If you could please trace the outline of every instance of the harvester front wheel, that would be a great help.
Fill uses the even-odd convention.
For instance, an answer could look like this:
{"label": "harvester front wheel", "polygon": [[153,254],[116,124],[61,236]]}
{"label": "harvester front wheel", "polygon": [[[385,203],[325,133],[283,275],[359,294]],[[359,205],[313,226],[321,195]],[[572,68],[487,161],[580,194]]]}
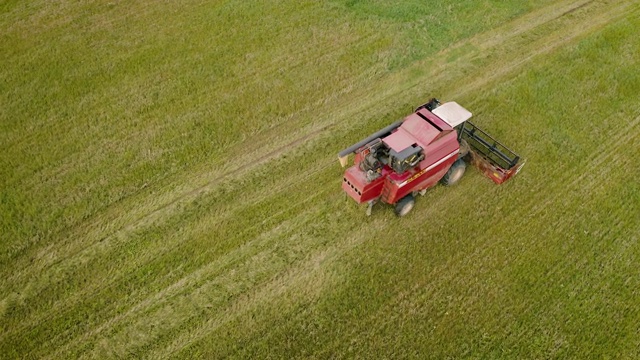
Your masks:
{"label": "harvester front wheel", "polygon": [[460,159],[464,157],[469,153],[470,149],[470,147],[467,141],[463,139],[462,139],[459,144],[459,157]]}
{"label": "harvester front wheel", "polygon": [[462,177],[466,169],[466,164],[463,159],[460,158],[454,162],[447,172],[441,180],[441,183],[447,186],[455,185]]}
{"label": "harvester front wheel", "polygon": [[397,216],[401,217],[407,215],[413,208],[415,204],[415,201],[414,196],[410,194],[406,196],[397,202],[395,208],[395,212]]}

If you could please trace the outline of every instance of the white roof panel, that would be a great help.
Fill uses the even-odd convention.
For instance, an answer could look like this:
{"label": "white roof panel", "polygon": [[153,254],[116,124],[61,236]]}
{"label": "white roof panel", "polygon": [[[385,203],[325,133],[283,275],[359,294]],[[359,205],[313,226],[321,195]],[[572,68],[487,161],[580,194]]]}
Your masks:
{"label": "white roof panel", "polygon": [[466,121],[472,117],[472,113],[467,110],[457,103],[455,102],[448,102],[439,106],[431,112],[440,118],[452,127],[454,127]]}

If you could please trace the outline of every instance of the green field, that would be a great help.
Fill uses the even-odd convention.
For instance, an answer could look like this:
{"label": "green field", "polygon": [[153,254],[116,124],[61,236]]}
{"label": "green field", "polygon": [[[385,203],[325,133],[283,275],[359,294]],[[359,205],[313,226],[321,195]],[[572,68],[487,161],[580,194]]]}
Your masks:
{"label": "green field", "polygon": [[[398,5],[382,0],[287,1],[190,0],[170,2],[2,0],[0,8],[0,248],[0,358],[245,358],[640,358],[640,20],[640,1],[407,0]],[[470,167],[459,185],[430,189],[407,217],[397,219],[391,206],[376,205],[371,216],[342,193],[338,151],[404,116],[433,96],[462,104],[473,112],[475,122],[527,159],[521,174],[499,187]]]}

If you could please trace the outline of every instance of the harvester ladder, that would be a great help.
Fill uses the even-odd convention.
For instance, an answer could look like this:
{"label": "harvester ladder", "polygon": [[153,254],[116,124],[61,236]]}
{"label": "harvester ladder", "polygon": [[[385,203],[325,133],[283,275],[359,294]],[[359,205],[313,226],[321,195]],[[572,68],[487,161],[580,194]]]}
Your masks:
{"label": "harvester ladder", "polygon": [[386,202],[388,202],[389,197],[391,193],[391,182],[387,179],[386,178],[381,192],[381,201]]}

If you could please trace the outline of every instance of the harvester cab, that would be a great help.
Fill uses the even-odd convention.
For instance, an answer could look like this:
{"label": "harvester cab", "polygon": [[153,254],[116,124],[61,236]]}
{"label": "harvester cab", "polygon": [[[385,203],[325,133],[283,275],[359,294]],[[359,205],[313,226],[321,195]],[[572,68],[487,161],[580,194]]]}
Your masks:
{"label": "harvester cab", "polygon": [[345,171],[341,188],[358,203],[368,203],[367,215],[371,213],[371,207],[378,201],[394,205],[396,214],[400,216],[406,215],[414,206],[416,193],[424,194],[426,190],[440,182],[446,185],[452,185],[458,182],[464,173],[468,162],[474,165],[495,182],[501,184],[517,173],[524,164],[520,162],[520,157],[469,121],[473,114],[455,102],[440,103],[436,98],[417,108],[414,113],[399,121],[386,127],[357,143],[341,151],[338,155],[342,167],[346,165],[350,154],[355,153],[354,165]]}

